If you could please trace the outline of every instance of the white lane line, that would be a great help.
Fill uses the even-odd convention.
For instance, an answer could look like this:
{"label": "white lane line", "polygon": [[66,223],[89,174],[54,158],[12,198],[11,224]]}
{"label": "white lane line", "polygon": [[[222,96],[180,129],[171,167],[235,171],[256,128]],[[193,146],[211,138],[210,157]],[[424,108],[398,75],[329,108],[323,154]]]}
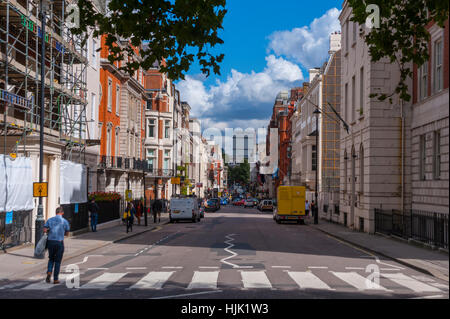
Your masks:
{"label": "white lane line", "polygon": [[366,290],[379,290],[390,291],[374,282],[372,282],[368,279],[362,276],[355,272],[337,272],[329,271],[332,273],[337,277],[342,280],[361,291]]}
{"label": "white lane line", "polygon": [[219,272],[220,271],[203,272],[195,271],[192,279],[187,289],[217,289],[217,283]]}
{"label": "white lane line", "polygon": [[244,288],[272,288],[272,286],[264,271],[250,271],[252,272],[245,271],[241,271],[242,283],[243,281]]}
{"label": "white lane line", "polygon": [[163,284],[164,285],[174,272],[173,271],[171,272],[151,272],[149,273],[139,281],[135,284],[128,289],[162,289]]}
{"label": "white lane line", "polygon": [[345,267],[346,270],[365,270],[365,268],[361,267]]}
{"label": "white lane line", "polygon": [[238,255],[238,254],[228,249],[234,247],[234,244],[230,243],[235,240],[230,236],[235,236],[235,234],[230,234],[224,237],[228,238],[229,239],[223,242],[229,245],[229,246],[223,249],[227,252],[231,254],[231,255],[220,260],[220,262],[227,264],[235,268],[239,267],[239,266],[232,263],[225,261],[228,259],[233,258]]}
{"label": "white lane line", "polygon": [[[53,284],[53,276],[52,279],[50,283],[46,283],[45,280],[45,279],[39,282],[31,284],[25,287],[24,287],[20,289],[31,290],[48,290],[58,285]],[[67,275],[62,275],[62,273],[59,277],[60,282],[63,284]]]}
{"label": "white lane line", "polygon": [[183,269],[183,267],[181,266],[164,266],[160,268],[164,269]]}
{"label": "white lane line", "polygon": [[127,270],[143,270],[147,269],[147,267],[126,267]]}
{"label": "white lane line", "polygon": [[218,269],[221,267],[215,266],[199,266],[200,269]]}
{"label": "white lane line", "polygon": [[87,262],[89,257],[103,257],[103,255],[89,255],[85,257],[84,257],[83,261],[76,263],[73,264],[76,265],[82,264],[86,262]]}
{"label": "white lane line", "polygon": [[105,289],[119,280],[127,274],[128,273],[105,273],[97,277],[86,284],[80,287],[80,289]]}
{"label": "white lane line", "polygon": [[380,270],[385,271],[397,271],[400,269],[396,268],[380,268]]}
{"label": "white lane line", "polygon": [[309,269],[328,269],[328,267],[324,266],[308,266]]}
{"label": "white lane line", "polygon": [[430,283],[431,286],[432,284],[432,286],[446,290],[449,290],[449,285],[442,284],[440,283]]}
{"label": "white lane line", "polygon": [[289,276],[295,281],[300,288],[304,289],[309,288],[313,289],[317,289],[334,290],[316,276],[310,272],[294,272],[288,271]]}
{"label": "white lane line", "polygon": [[89,271],[90,270],[107,270],[110,268],[88,268],[87,270]]}
{"label": "white lane line", "polygon": [[290,269],[292,267],[290,266],[272,266],[272,268],[286,269]]}
{"label": "white lane line", "polygon": [[417,280],[413,278],[407,276],[401,273],[395,273],[393,274],[380,274],[384,277],[400,285],[410,289],[414,291],[415,292],[442,292],[441,290],[435,287],[428,285]]}
{"label": "white lane line", "polygon": [[150,299],[166,299],[170,298],[185,297],[189,296],[198,295],[209,294],[222,292],[222,290],[215,290],[215,291],[197,292],[199,293],[184,294],[168,296],[159,297],[149,298]]}
{"label": "white lane line", "polygon": [[409,299],[431,299],[440,298],[444,298],[444,296],[442,295],[431,295],[431,296],[415,297]]}

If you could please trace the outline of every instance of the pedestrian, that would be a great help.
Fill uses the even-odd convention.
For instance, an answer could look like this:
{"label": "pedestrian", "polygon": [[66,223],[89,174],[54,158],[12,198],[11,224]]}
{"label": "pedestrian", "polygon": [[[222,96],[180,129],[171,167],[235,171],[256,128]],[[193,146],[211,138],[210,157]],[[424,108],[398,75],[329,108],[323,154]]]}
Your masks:
{"label": "pedestrian", "polygon": [[47,272],[46,282],[50,283],[51,276],[53,272],[54,284],[59,284],[59,276],[60,268],[64,252],[64,237],[68,235],[70,228],[69,222],[63,218],[64,212],[63,208],[61,206],[56,209],[56,216],[48,219],[44,226],[44,232],[48,234],[47,246],[49,255],[49,259],[48,263]]}
{"label": "pedestrian", "polygon": [[123,219],[125,220],[126,224],[126,230],[127,234],[130,230],[132,233],[132,227],[134,219],[134,216],[136,212],[131,202],[130,201],[127,205],[127,207],[124,213]]}
{"label": "pedestrian", "polygon": [[306,200],[305,205],[305,215],[308,216],[309,216],[310,209],[310,205],[308,201],[309,200]]}
{"label": "pedestrian", "polygon": [[158,222],[160,222],[160,216],[162,208],[162,204],[161,200],[157,199],[153,202],[152,206],[154,221],[155,224],[156,222],[157,216],[158,214]]}
{"label": "pedestrian", "polygon": [[142,201],[139,201],[139,202],[136,209],[136,216],[138,221],[138,225],[140,225],[142,213],[143,208]]}
{"label": "pedestrian", "polygon": [[98,221],[98,217],[99,207],[97,203],[95,202],[95,198],[93,198],[90,203],[88,207],[88,211],[90,212],[91,224],[91,228],[92,232],[96,232],[97,231],[96,229]]}
{"label": "pedestrian", "polygon": [[311,209],[310,207],[312,214],[313,218],[314,217],[316,213],[316,204],[314,200],[313,200],[311,204]]}

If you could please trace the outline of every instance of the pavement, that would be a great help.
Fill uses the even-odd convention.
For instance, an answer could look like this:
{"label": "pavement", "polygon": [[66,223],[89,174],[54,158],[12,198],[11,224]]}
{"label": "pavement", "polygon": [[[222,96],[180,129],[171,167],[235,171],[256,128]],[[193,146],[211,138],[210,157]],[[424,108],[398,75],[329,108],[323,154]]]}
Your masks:
{"label": "pavement", "polygon": [[[121,220],[114,221],[106,223],[109,225],[99,224],[97,227],[97,232],[89,232],[78,235],[65,238],[64,242],[65,246],[64,259],[68,259],[82,255],[94,250],[134,237],[143,233],[151,231],[169,222],[169,218],[168,213],[162,213],[160,223],[154,223],[152,218],[148,216],[148,226],[144,226],[144,219],[141,217],[141,225],[137,225],[137,221],[135,218],[135,223],[132,232],[126,233],[126,227]],[[34,258],[34,245],[25,245],[21,247],[8,248],[7,253],[0,252],[0,279],[6,279],[10,280],[39,270],[45,270],[48,260],[47,256],[43,259]]]}
{"label": "pavement", "polygon": [[319,221],[319,224],[314,225],[312,219],[306,223],[311,227],[321,231],[324,233],[365,250],[393,260],[399,263],[448,282],[449,280],[449,256],[447,252],[432,250],[428,248],[418,247],[412,244],[400,240],[377,234],[370,234],[352,230],[339,224],[329,222],[323,219]]}

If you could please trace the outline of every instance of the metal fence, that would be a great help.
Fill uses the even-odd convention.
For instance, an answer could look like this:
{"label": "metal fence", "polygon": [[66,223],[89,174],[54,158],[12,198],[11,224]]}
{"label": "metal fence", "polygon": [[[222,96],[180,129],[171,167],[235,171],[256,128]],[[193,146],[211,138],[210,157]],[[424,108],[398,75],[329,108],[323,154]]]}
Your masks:
{"label": "metal fence", "polygon": [[32,242],[32,211],[13,211],[13,219],[11,224],[6,225],[6,213],[4,212],[0,213],[0,243],[1,249],[6,249],[15,246],[23,244]]}
{"label": "metal fence", "polygon": [[89,216],[87,206],[88,208],[88,203],[81,203],[79,204],[67,204],[61,205],[64,210],[64,218],[67,219],[70,225],[70,231],[75,231],[86,228],[89,224]]}
{"label": "metal fence", "polygon": [[381,233],[398,236],[403,238],[410,239],[410,238],[432,245],[445,248],[448,248],[449,231],[448,226],[448,214],[437,213],[415,210],[402,212],[397,210],[389,210],[375,209],[375,231]]}

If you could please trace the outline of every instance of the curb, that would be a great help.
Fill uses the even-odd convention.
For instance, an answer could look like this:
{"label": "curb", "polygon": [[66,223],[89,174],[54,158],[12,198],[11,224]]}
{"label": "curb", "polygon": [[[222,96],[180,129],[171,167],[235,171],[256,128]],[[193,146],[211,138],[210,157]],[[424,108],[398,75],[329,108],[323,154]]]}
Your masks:
{"label": "curb", "polygon": [[438,274],[427,269],[405,261],[385,254],[385,253],[380,252],[353,242],[326,231],[317,227],[312,226],[313,228],[318,230],[330,236],[352,245],[361,249],[365,250],[374,254],[376,254],[394,261],[398,263],[411,268],[415,270],[434,277],[445,281],[449,282],[449,278],[447,276]]}
{"label": "curb", "polygon": [[[155,226],[152,227],[141,232],[128,235],[122,237],[111,242],[112,241],[105,242],[101,244],[78,251],[71,254],[66,254],[68,255],[64,256],[64,260],[66,261],[79,256],[90,252],[107,246],[111,244],[116,243],[142,234],[153,230],[157,228],[156,224]],[[39,269],[46,268],[46,262],[42,265],[36,266],[25,273],[19,274],[11,278],[12,279],[13,279],[20,276],[26,276],[35,272],[39,270]],[[169,221],[165,221],[167,222],[162,222],[158,225],[165,225],[169,223]],[[45,259],[47,258],[42,258]]]}

